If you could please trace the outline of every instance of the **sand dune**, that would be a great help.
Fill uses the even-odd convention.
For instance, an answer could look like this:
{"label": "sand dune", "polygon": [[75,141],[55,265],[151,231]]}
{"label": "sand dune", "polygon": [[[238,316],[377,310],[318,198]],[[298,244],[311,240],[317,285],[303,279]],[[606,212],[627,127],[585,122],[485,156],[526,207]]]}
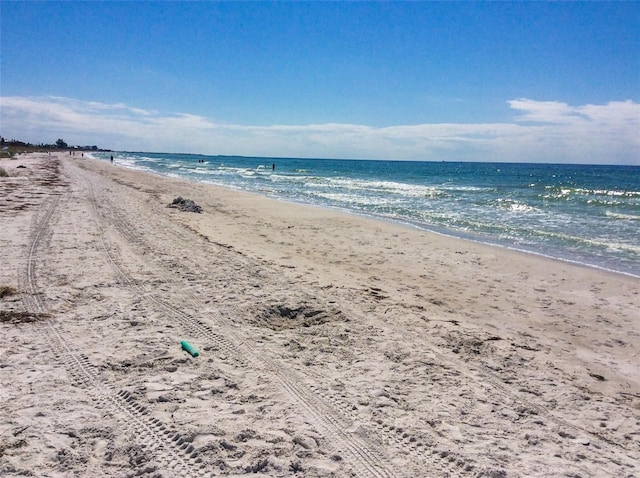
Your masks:
{"label": "sand dune", "polygon": [[[0,179],[0,291],[0,457],[0,476],[225,476],[384,477],[639,476],[640,472],[640,280],[456,239],[344,213],[288,203],[221,188],[154,176],[80,156],[35,154],[0,162],[11,176]],[[201,214],[165,207],[180,195],[204,208]],[[193,344],[201,354],[196,358],[181,350],[181,339]]]}

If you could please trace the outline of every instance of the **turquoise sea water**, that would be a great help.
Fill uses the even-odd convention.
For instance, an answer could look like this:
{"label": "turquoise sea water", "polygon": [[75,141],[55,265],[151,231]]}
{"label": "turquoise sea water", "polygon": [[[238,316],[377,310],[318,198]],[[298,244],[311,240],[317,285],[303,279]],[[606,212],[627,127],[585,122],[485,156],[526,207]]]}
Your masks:
{"label": "turquoise sea water", "polygon": [[[545,164],[425,162],[303,159],[283,159],[148,153],[113,153],[116,164],[160,174],[260,193],[275,198],[341,209],[408,224],[424,229],[607,269],[640,277],[640,166],[553,165]],[[96,157],[108,160],[111,153],[94,153]]]}

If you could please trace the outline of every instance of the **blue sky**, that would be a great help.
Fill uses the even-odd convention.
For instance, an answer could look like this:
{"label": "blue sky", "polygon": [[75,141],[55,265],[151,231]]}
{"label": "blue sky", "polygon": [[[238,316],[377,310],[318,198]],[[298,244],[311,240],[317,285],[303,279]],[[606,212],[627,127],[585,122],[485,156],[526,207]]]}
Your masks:
{"label": "blue sky", "polygon": [[1,93],[1,135],[32,141],[55,141],[60,136],[72,144],[96,144],[114,149],[275,156],[388,159],[564,162],[640,164],[640,2],[280,2],[0,2]]}

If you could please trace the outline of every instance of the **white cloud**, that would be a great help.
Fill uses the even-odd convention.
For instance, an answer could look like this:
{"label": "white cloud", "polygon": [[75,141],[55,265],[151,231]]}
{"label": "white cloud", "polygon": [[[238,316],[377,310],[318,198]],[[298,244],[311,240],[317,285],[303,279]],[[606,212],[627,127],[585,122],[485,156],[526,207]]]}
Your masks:
{"label": "white cloud", "polygon": [[640,105],[630,101],[612,102],[602,105],[573,106],[560,102],[517,99],[507,102],[517,114],[513,122],[464,124],[453,123],[408,125],[381,127],[347,124],[325,124],[256,126],[219,123],[205,117],[186,113],[164,114],[120,104],[108,104],[57,97],[1,97],[0,102],[0,122],[3,136],[35,142],[47,142],[62,138],[73,144],[93,144],[114,149],[125,150],[276,156],[386,159],[455,160],[640,164]]}
{"label": "white cloud", "polygon": [[640,124],[640,106],[630,100],[622,102],[610,102],[604,105],[587,105],[574,107],[562,102],[546,101],[536,101],[523,98],[509,101],[510,107],[524,113],[517,121],[522,122],[558,123],[603,122],[619,126],[625,123],[631,123],[637,128]]}
{"label": "white cloud", "polygon": [[511,108],[523,112],[523,115],[517,120],[521,122],[561,123],[570,123],[582,118],[580,112],[565,103],[549,101],[536,101],[522,98],[522,99],[512,100],[508,102]]}

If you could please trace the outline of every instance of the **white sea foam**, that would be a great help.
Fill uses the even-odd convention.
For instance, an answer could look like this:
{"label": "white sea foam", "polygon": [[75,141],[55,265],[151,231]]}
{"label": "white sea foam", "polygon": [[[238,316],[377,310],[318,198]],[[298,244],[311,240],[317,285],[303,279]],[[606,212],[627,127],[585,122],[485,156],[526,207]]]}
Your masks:
{"label": "white sea foam", "polygon": [[605,214],[610,217],[615,219],[633,221],[640,220],[640,216],[638,215],[627,214],[615,213],[610,211],[606,211]]}
{"label": "white sea foam", "polygon": [[437,197],[446,193],[436,186],[429,186],[409,184],[389,181],[363,180],[344,178],[328,178],[327,183],[329,187],[338,187],[348,189],[400,195],[415,197]]}
{"label": "white sea foam", "polygon": [[535,207],[529,205],[513,199],[497,198],[496,202],[498,206],[509,211],[522,213],[533,212],[537,210]]}

